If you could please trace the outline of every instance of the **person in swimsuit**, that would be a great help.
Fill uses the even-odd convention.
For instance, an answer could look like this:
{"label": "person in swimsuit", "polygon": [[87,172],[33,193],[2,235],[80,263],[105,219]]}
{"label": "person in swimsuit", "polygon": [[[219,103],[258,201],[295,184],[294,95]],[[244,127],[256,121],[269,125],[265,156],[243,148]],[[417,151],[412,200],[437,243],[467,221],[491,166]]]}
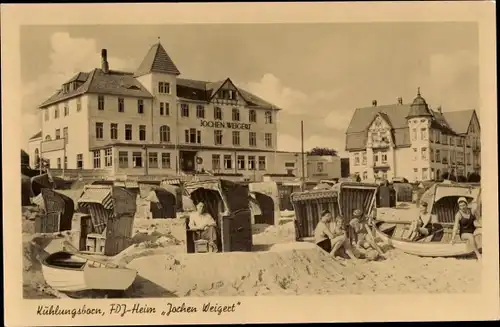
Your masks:
{"label": "person in swimsuit", "polygon": [[353,213],[353,218],[349,223],[351,230],[351,239],[349,244],[352,248],[350,249],[352,253],[357,252],[363,257],[368,259],[375,260],[379,256],[383,258],[384,254],[381,248],[377,244],[373,235],[371,229],[363,219],[363,212],[357,208]]}
{"label": "person in swimsuit", "polygon": [[428,236],[431,232],[432,226],[432,222],[436,220],[436,217],[428,212],[428,202],[420,202],[420,214],[418,218],[414,221],[412,223],[410,227],[411,231],[410,235],[409,235],[408,239],[413,241],[419,238],[419,237],[423,237]]}
{"label": "person in swimsuit", "polygon": [[320,220],[317,225],[314,232],[314,237],[316,245],[323,249],[323,250],[327,252],[334,258],[341,247],[344,243],[346,238],[344,233],[341,228],[337,223],[332,224],[333,220],[332,214],[327,210],[322,212]]}
{"label": "person in swimsuit", "polygon": [[458,200],[459,209],[455,216],[455,220],[453,229],[452,233],[451,244],[454,244],[458,231],[461,240],[466,241],[471,245],[478,259],[481,259],[481,255],[478,249],[474,235],[475,235],[476,230],[480,225],[475,216],[471,211],[468,206],[468,202],[466,198],[460,197]]}

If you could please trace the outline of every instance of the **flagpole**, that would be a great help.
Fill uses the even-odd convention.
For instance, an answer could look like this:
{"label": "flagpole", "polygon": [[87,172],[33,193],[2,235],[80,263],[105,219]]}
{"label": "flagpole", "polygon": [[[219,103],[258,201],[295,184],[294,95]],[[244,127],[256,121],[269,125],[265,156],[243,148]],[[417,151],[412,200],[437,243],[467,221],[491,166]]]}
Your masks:
{"label": "flagpole", "polygon": [[277,139],[278,135],[277,120],[277,111],[272,104],[272,108],[274,119],[274,123],[276,127],[275,129],[274,152],[274,173],[277,173]]}
{"label": "flagpole", "polygon": [[176,120],[175,127],[175,142],[174,147],[176,171],[176,175],[179,176],[180,162],[180,160],[178,150],[179,135],[178,124],[178,117],[180,108],[179,99],[180,98],[176,97],[176,107],[175,105],[176,111],[175,116]]}
{"label": "flagpole", "polygon": [[303,119],[301,122],[301,149],[302,163],[301,161],[302,167],[301,178],[302,182],[301,185],[302,191],[304,191],[305,183],[305,167],[304,148],[304,128]]}

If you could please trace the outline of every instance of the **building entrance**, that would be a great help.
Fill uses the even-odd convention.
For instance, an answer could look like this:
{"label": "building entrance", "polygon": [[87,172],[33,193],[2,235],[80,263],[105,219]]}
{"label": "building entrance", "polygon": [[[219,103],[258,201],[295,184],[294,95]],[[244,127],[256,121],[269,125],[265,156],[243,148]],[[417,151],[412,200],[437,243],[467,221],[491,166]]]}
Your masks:
{"label": "building entrance", "polygon": [[195,172],[196,168],[196,161],[195,163],[197,151],[180,151],[180,167],[181,171],[186,172]]}

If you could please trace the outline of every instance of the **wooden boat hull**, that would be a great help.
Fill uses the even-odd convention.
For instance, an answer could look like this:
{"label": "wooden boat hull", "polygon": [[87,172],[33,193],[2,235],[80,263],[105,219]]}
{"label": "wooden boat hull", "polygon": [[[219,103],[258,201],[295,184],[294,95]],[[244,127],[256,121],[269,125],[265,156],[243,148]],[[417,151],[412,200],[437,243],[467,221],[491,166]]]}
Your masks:
{"label": "wooden boat hull", "polygon": [[42,262],[42,272],[46,282],[51,287],[62,292],[75,292],[89,290],[114,290],[118,291],[125,290],[131,286],[137,275],[137,271],[132,269],[106,266],[99,263],[95,264],[88,259],[81,268],[64,267],[52,264],[48,262],[50,256]]}
{"label": "wooden boat hull", "polygon": [[467,243],[462,241],[452,244],[448,242],[414,242],[390,237],[390,236],[382,232],[379,228],[384,222],[379,222],[374,229],[375,231],[375,236],[379,238],[383,241],[397,249],[398,249],[406,253],[423,257],[451,257],[467,255],[473,253],[473,249]]}

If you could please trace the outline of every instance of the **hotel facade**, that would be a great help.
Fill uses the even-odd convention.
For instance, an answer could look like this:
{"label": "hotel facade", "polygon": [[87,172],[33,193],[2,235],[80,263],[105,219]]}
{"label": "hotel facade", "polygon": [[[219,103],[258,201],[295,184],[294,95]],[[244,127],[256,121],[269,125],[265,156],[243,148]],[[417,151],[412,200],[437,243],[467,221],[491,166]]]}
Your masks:
{"label": "hotel facade", "polygon": [[473,173],[481,175],[481,145],[480,124],[475,110],[470,110],[443,112],[440,107],[433,111],[421,95],[419,90],[416,97],[411,104],[404,104],[400,97],[397,104],[378,106],[377,101],[373,101],[372,106],[356,109],[346,132],[346,149],[349,153],[350,173],[360,176],[362,180],[371,180],[382,178],[390,180],[394,177],[403,177],[411,181],[439,180],[444,174],[467,177]]}
{"label": "hotel facade", "polygon": [[235,86],[229,78],[216,82],[211,82],[179,78],[180,72],[161,44],[157,43],[150,48],[136,72],[132,73],[112,70],[108,62],[106,48],[101,51],[101,67],[88,72],[81,72],[62,84],[62,88],[39,106],[42,113],[42,130],[30,139],[28,147],[33,167],[41,156],[48,162],[51,169],[93,169],[106,170],[110,176],[159,175],[176,175],[203,171],[219,174],[238,174],[260,181],[263,175],[268,173],[302,175],[300,154],[277,151],[277,115],[281,109],[251,93]]}

